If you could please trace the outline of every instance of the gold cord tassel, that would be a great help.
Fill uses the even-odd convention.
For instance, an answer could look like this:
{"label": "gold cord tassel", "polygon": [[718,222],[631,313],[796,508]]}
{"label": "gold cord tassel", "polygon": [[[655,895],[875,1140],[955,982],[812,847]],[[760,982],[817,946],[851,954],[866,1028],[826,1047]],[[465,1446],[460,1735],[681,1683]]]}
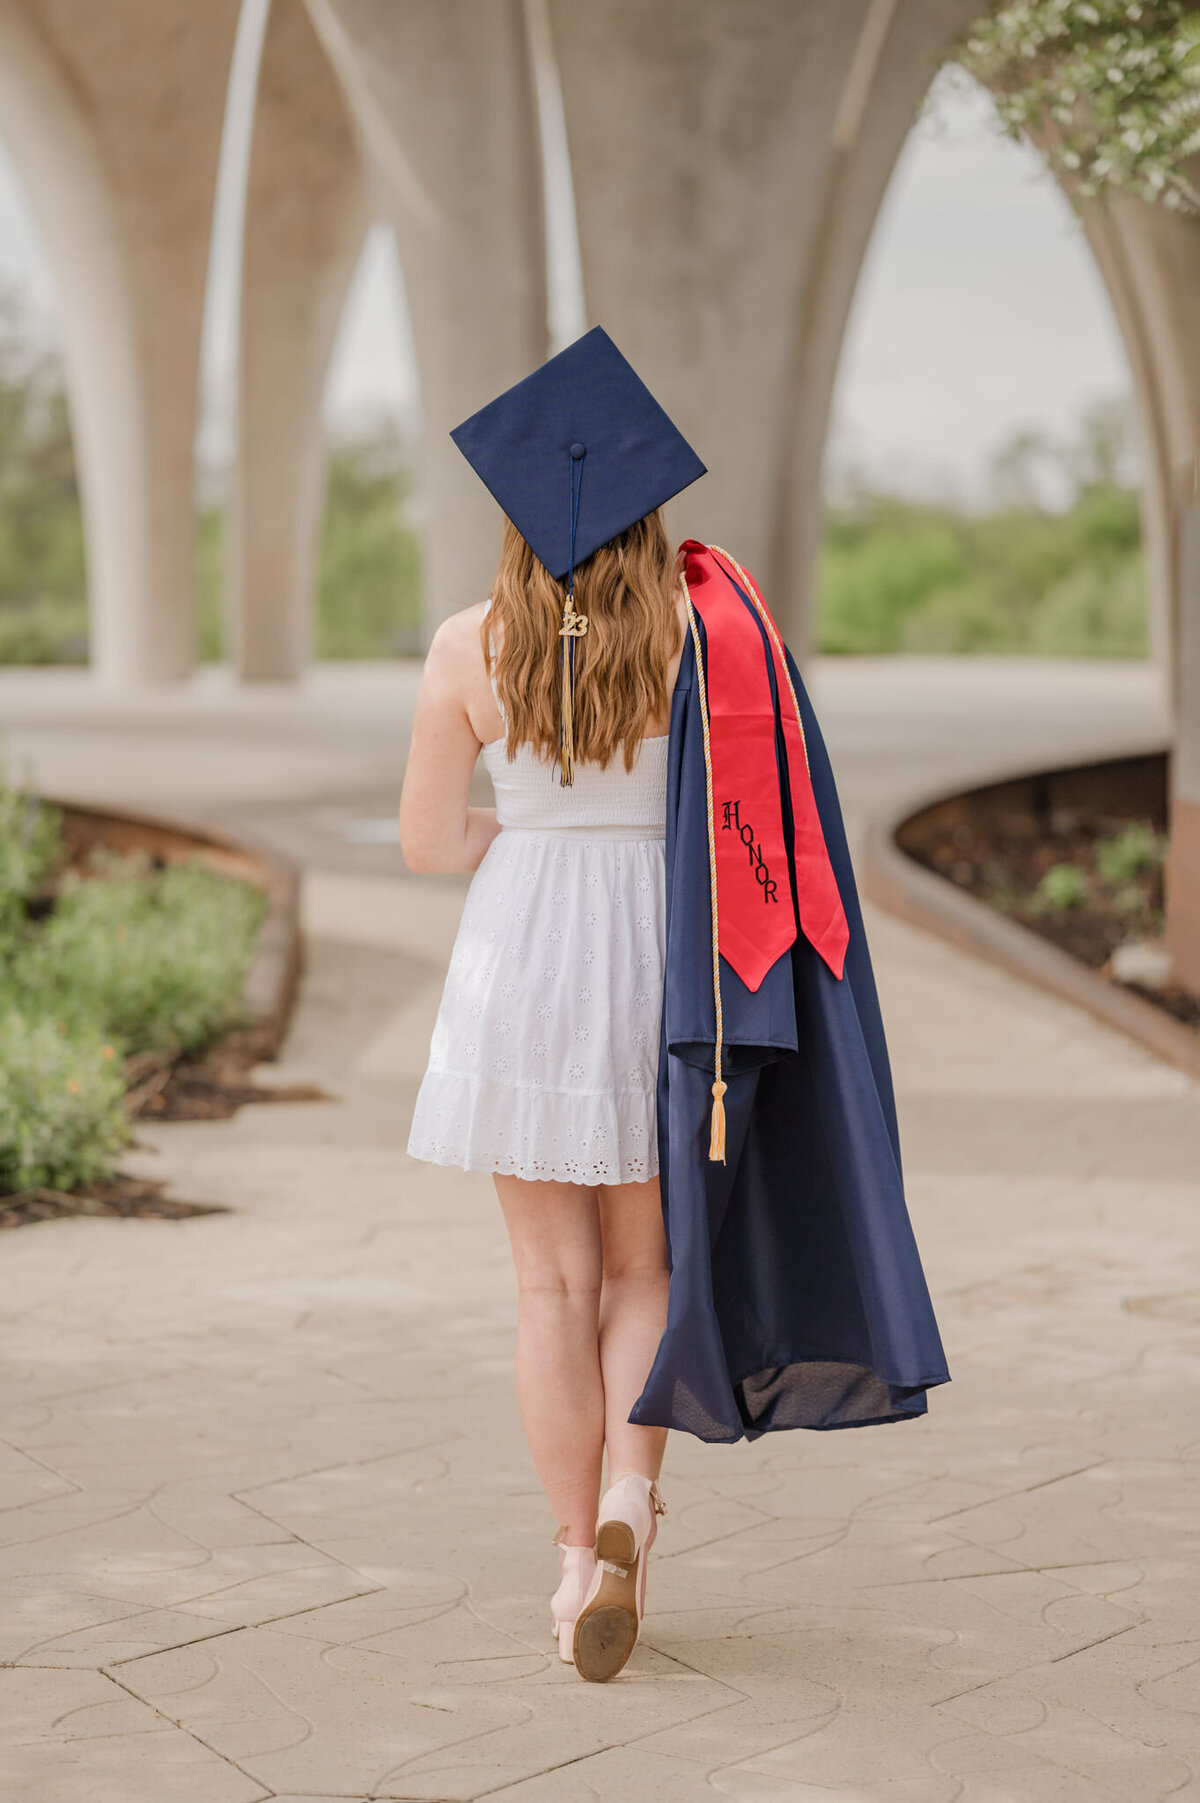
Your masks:
{"label": "gold cord tassel", "polygon": [[560,720],[560,781],[562,786],[571,786],[573,782],[574,760],[573,725],[573,685],[571,679],[571,642],[569,636],[564,632],[561,639],[562,647],[562,662]]}
{"label": "gold cord tassel", "polygon": [[562,642],[560,717],[560,782],[562,786],[571,786],[573,782],[575,754],[573,726],[574,651],[573,640],[584,637],[588,626],[587,616],[577,613],[574,608],[573,599],[569,597],[564,612],[560,635]]}
{"label": "gold cord tassel", "polygon": [[725,1163],[725,1146],[726,1128],[725,1111],[723,1099],[727,1086],[718,1075],[712,1086],[713,1104],[711,1118],[709,1161]]}

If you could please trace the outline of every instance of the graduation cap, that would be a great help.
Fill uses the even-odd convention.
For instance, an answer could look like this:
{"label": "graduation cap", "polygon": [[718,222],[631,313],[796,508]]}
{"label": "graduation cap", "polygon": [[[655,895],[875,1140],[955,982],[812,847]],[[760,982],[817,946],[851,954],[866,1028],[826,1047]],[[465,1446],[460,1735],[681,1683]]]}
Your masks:
{"label": "graduation cap", "polygon": [[608,335],[597,326],[456,427],[450,436],[553,578],[567,583],[562,626],[563,664],[560,781],[568,786],[573,779],[573,715],[574,641],[588,630],[586,616],[574,612],[574,567],[705,473],[707,469]]}

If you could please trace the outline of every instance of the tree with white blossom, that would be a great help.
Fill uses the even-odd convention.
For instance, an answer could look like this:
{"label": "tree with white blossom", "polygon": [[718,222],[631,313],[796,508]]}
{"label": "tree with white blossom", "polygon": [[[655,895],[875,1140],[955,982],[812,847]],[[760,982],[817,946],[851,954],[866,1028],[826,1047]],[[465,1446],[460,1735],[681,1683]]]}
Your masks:
{"label": "tree with white blossom", "polygon": [[1200,214],[1200,169],[1187,164],[1200,153],[1200,11],[1183,0],[1010,0],[974,23],[954,47],[953,57],[992,92],[1002,126],[1011,136],[1030,139],[1050,163],[1074,202],[1097,199],[1119,190],[1181,212]]}

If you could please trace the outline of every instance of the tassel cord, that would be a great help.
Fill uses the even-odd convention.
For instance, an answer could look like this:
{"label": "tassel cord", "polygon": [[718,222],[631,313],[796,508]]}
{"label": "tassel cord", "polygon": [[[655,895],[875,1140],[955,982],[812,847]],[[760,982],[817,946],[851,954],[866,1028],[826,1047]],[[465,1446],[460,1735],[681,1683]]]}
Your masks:
{"label": "tassel cord", "polygon": [[573,786],[574,766],[574,719],[575,639],[587,629],[587,617],[576,614],[574,608],[574,573],[575,549],[582,478],[582,455],[574,455],[581,447],[573,447],[569,467],[570,482],[569,557],[567,592],[560,635],[562,640],[560,715],[560,786]]}

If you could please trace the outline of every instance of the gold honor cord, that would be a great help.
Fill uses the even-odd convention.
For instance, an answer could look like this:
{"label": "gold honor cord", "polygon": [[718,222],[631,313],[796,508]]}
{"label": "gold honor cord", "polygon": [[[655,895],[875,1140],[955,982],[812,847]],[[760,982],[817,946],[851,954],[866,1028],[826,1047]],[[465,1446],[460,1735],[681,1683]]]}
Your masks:
{"label": "gold honor cord", "polygon": [[811,776],[805,733],[798,702],[787,661],[785,650],[773,621],[747,573],[737,561],[721,547],[715,544],[707,547],[722,557],[737,571],[745,586],[745,591],[755,607],[778,653],[793,705],[806,761],[806,768]]}
{"label": "gold honor cord", "polygon": [[705,762],[707,820],[711,898],[713,983],[715,1011],[714,1081],[712,1087],[713,1104],[711,1118],[709,1161],[725,1163],[726,1124],[723,1098],[727,1087],[722,1076],[723,1020],[719,962],[716,848],[713,800],[710,731],[705,670],[696,616],[685,576],[681,576],[692,639],[694,644]]}

